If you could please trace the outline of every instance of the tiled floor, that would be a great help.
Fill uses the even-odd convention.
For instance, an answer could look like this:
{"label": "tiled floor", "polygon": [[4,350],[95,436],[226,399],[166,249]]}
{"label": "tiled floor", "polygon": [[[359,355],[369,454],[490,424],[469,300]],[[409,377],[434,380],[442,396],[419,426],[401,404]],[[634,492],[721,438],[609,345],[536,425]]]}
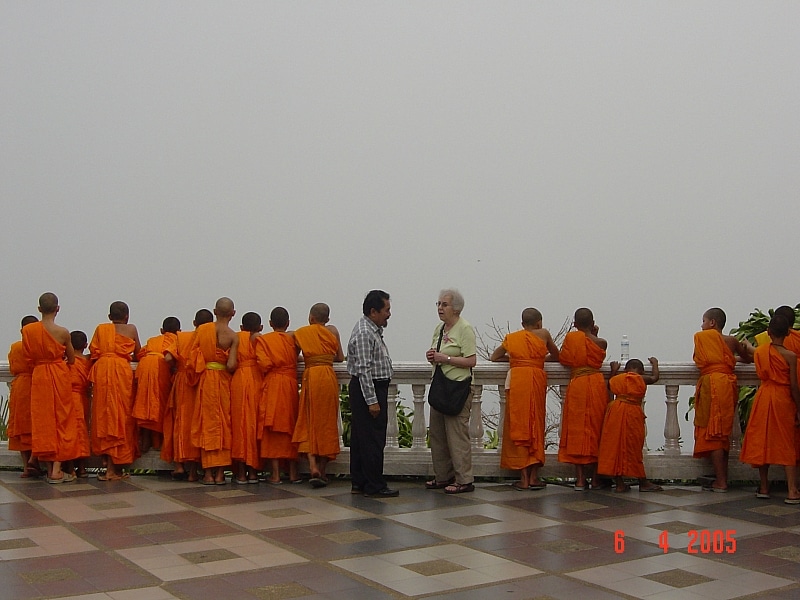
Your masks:
{"label": "tiled floor", "polygon": [[78,600],[281,600],[287,598],[389,599],[393,598],[609,600],[617,598],[651,600],[725,600],[737,598],[800,599],[800,507],[785,505],[780,491],[770,500],[756,500],[752,488],[733,489],[727,494],[706,493],[694,486],[669,486],[664,493],[576,492],[567,486],[551,485],[542,491],[519,492],[502,483],[479,483],[475,493],[452,496],[422,489],[422,481],[393,482],[401,491],[400,498],[370,499],[351,494],[349,481],[340,480],[319,491],[306,485],[204,486],[146,476],[106,484],[93,478],[56,486],[20,478],[17,472],[0,472],[0,600],[67,598]]}

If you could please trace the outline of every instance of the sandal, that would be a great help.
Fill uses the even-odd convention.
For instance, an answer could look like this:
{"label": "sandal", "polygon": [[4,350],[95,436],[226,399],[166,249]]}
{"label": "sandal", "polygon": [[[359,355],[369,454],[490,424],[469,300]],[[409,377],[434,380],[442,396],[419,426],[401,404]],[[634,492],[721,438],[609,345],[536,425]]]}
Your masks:
{"label": "sandal", "polygon": [[474,483],[460,484],[454,483],[449,485],[444,488],[444,494],[458,494],[472,492],[475,490]]}
{"label": "sandal", "polygon": [[649,486],[644,487],[640,486],[639,488],[639,492],[662,492],[663,488],[658,485],[654,484]]}
{"label": "sandal", "polygon": [[532,488],[529,487],[531,486],[522,486],[519,481],[514,483],[510,486],[516,491],[527,491]]}
{"label": "sandal", "polygon": [[322,488],[327,486],[327,478],[319,477],[312,477],[309,481],[310,485],[314,488]]}
{"label": "sandal", "polygon": [[616,493],[627,493],[631,491],[631,486],[627,484],[623,484],[623,488],[615,487],[614,486],[613,492]]}
{"label": "sandal", "polygon": [[540,482],[538,483],[530,484],[528,488],[530,490],[540,490],[544,489],[548,485],[544,482]]}
{"label": "sandal", "polygon": [[454,484],[456,479],[452,478],[452,479],[443,482],[435,480],[425,481],[425,489],[432,490],[443,489]]}

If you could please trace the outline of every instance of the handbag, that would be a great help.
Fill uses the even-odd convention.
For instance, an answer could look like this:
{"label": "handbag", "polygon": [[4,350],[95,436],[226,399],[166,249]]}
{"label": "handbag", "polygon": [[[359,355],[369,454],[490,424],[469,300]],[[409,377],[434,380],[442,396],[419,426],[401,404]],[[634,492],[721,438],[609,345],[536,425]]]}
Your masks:
{"label": "handbag", "polygon": [[[428,392],[428,402],[432,408],[448,416],[454,416],[460,414],[470,393],[472,377],[459,381],[448,379],[443,372],[441,365],[436,364]],[[441,328],[436,350],[438,352],[442,343],[444,323]]]}

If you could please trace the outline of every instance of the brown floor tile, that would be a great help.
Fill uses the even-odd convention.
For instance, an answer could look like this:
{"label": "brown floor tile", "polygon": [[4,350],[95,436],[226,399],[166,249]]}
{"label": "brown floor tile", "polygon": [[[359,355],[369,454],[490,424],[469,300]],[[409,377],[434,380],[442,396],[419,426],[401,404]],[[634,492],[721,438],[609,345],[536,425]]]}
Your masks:
{"label": "brown floor tile", "polygon": [[56,522],[34,506],[20,502],[14,502],[0,505],[0,530],[20,529],[30,527],[46,526],[56,524]]}
{"label": "brown floor tile", "polygon": [[506,506],[528,511],[544,517],[571,522],[584,521],[595,519],[615,518],[628,515],[642,514],[664,510],[664,507],[634,500],[627,500],[606,492],[575,492],[571,494],[564,494],[540,496],[533,496],[499,503]]}
{"label": "brown floor tile", "polygon": [[[200,484],[193,484],[187,483],[185,488],[166,490],[161,493],[173,500],[184,503],[192,507],[199,508],[220,507],[249,502],[254,502],[292,498],[297,496],[283,489],[284,486],[259,485],[239,486],[228,485],[224,486],[204,486]],[[229,492],[224,495],[220,492]]]}

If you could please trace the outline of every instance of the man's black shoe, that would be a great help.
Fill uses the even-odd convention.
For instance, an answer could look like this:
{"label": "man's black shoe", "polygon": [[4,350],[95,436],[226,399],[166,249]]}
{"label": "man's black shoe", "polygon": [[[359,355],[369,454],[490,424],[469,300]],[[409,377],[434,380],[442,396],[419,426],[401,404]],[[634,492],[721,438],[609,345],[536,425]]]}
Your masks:
{"label": "man's black shoe", "polygon": [[373,498],[382,498],[399,497],[399,490],[387,488],[386,488],[374,493],[364,493],[364,497]]}
{"label": "man's black shoe", "polygon": [[351,494],[362,494],[363,492],[362,488],[359,486],[353,485],[351,488]]}

